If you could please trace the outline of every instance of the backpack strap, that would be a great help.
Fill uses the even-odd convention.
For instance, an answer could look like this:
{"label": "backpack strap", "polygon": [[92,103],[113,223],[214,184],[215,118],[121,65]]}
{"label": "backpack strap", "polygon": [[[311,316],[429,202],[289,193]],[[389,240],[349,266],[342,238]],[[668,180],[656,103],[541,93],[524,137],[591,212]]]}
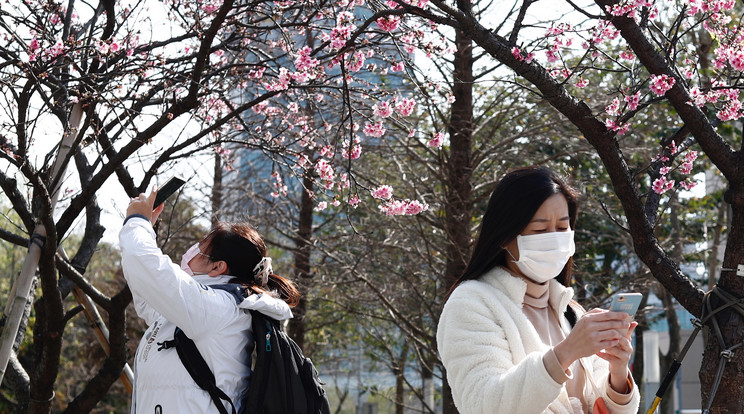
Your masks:
{"label": "backpack strap", "polygon": [[[255,340],[254,348],[257,355],[267,352],[269,356],[262,358],[257,357],[255,363],[256,365],[253,373],[252,384],[258,385],[250,388],[247,398],[249,407],[259,411],[264,405],[264,401],[266,397],[266,391],[270,381],[269,379],[272,366],[272,360],[271,353],[279,351],[277,337],[277,333],[278,323],[271,324],[273,320],[257,310],[250,310],[252,318],[252,328]],[[284,401],[288,400],[285,396]]]}
{"label": "backpack strap", "polygon": [[226,283],[224,284],[216,284],[208,286],[213,289],[225,291],[231,295],[238,305],[251,293],[246,292],[246,288],[239,284],[231,283]]}
{"label": "backpack strap", "polygon": [[[220,414],[229,414],[222,400],[226,400],[229,404],[231,408],[231,414],[236,414],[236,410],[233,403],[226,393],[216,386],[216,381],[214,375],[201,354],[195,344],[178,326],[175,331],[173,340],[161,342],[158,350],[167,349],[175,347],[180,360],[192,378],[198,386],[209,394]],[[243,291],[241,286],[237,284],[221,284],[209,286],[215,289],[223,290],[227,292],[235,299],[238,304],[243,301]]]}
{"label": "backpack strap", "polygon": [[[234,405],[230,398],[217,386],[214,375],[194,343],[180,328],[176,328],[174,336],[175,347],[179,357],[184,366],[198,386],[209,394],[220,414],[229,414],[221,400],[225,400],[230,404],[232,414],[236,414],[236,410]],[[168,343],[164,345],[165,350],[170,347]]]}

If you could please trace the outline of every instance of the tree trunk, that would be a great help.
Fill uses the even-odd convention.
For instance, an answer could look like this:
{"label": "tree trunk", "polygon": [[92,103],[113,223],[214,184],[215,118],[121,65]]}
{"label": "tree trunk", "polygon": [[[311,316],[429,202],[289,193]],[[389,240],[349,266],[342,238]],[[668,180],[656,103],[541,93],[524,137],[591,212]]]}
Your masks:
{"label": "tree trunk", "polygon": [[295,275],[294,279],[298,286],[301,296],[299,304],[293,310],[294,317],[290,321],[288,327],[289,334],[306,354],[308,351],[305,347],[305,340],[306,326],[305,319],[307,308],[307,295],[310,288],[311,274],[311,264],[310,260],[311,248],[311,241],[313,229],[313,201],[311,195],[313,188],[312,171],[307,171],[303,178],[303,188],[300,202],[298,223],[294,257]]}
{"label": "tree trunk", "polygon": [[[744,310],[741,305],[721,311],[715,318],[720,327],[720,341],[717,331],[711,323],[706,324],[706,340],[700,376],[702,391],[703,409],[707,406],[717,372],[721,364],[725,363],[725,368],[722,374],[721,382],[714,397],[710,413],[724,413],[741,412],[741,403],[744,399],[744,352],[741,347],[734,349],[730,359],[722,360],[720,353],[744,342]],[[726,243],[726,249],[720,278],[717,288],[734,298],[744,298],[744,278],[737,276],[737,266],[744,265],[744,177],[730,177],[729,187],[724,196],[724,200],[731,205],[732,218]],[[717,294],[710,294],[711,304],[713,310],[726,302]]]}
{"label": "tree trunk", "polygon": [[[451,108],[451,117],[449,125],[450,146],[449,159],[447,166],[445,213],[447,239],[448,243],[446,251],[447,256],[443,287],[445,295],[453,283],[463,274],[469,257],[471,244],[471,223],[473,211],[471,178],[472,172],[471,162],[473,125],[473,65],[472,42],[460,31],[456,31],[456,50],[454,58],[453,86],[452,90],[455,100]],[[443,413],[457,413],[449,391],[443,394]],[[443,389],[449,390],[445,375]]]}
{"label": "tree trunk", "polygon": [[211,221],[212,225],[215,226],[219,220],[221,215],[223,191],[223,186],[222,179],[223,175],[222,160],[220,155],[215,151],[214,181],[212,188],[211,203],[212,214]]}
{"label": "tree trunk", "polygon": [[408,343],[404,343],[399,356],[393,368],[393,373],[396,379],[395,394],[395,414],[404,414],[405,410],[405,370],[409,347]]}

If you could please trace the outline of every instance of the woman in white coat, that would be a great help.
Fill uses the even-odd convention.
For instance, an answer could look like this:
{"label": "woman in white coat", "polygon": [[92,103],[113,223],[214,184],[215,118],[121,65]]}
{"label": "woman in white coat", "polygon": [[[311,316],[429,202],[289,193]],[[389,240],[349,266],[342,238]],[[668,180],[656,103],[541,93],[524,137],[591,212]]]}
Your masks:
{"label": "woman in white coat", "polygon": [[[257,310],[277,320],[289,319],[292,315],[290,308],[299,302],[299,293],[293,283],[272,273],[270,258],[266,257],[266,248],[259,234],[247,224],[220,223],[208,234],[185,253],[179,265],[172,262],[157,246],[152,225],[162,211],[162,205],[153,211],[155,191],[148,196],[142,195],[132,200],[127,210],[127,218],[119,235],[123,272],[132,293],[136,312],[149,325],[136,351],[134,370],[135,379],[131,413],[146,414],[192,413],[199,414],[218,412],[217,408],[207,392],[198,387],[182,364],[175,349],[162,346],[174,338],[174,331],[177,326],[194,342],[215,376],[217,386],[225,392],[239,413],[241,392],[246,389],[250,380],[251,366],[250,351],[253,345],[251,333],[251,315],[246,309]],[[240,283],[251,293],[239,305],[229,292],[209,287],[226,283]],[[232,407],[223,401],[229,413]]]}
{"label": "woman in white coat", "polygon": [[632,353],[631,334],[637,323],[627,320],[627,314],[597,309],[586,312],[572,299],[573,291],[569,286],[574,249],[573,232],[577,214],[577,193],[559,176],[547,168],[528,167],[510,172],[497,184],[485,213],[471,259],[462,277],[454,284],[440,317],[437,334],[438,349],[456,406],[461,413],[600,413],[628,414],[637,412],[641,397],[627,367]]}

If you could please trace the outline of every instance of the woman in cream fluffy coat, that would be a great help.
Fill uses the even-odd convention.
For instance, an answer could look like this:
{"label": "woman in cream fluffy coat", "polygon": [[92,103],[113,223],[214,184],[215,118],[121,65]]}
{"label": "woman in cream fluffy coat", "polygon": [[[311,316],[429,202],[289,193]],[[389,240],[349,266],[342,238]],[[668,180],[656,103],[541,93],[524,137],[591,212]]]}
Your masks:
{"label": "woman in cream fluffy coat", "polygon": [[[628,414],[637,412],[641,398],[627,366],[632,353],[631,334],[637,323],[629,321],[624,313],[596,309],[585,313],[572,299],[573,291],[568,285],[571,278],[572,256],[574,252],[573,231],[577,213],[577,193],[548,168],[532,168],[519,169],[508,174],[500,181],[491,197],[471,259],[464,274],[455,284],[441,314],[437,335],[439,351],[456,406],[461,413],[599,413]],[[567,315],[576,323],[569,323]]]}

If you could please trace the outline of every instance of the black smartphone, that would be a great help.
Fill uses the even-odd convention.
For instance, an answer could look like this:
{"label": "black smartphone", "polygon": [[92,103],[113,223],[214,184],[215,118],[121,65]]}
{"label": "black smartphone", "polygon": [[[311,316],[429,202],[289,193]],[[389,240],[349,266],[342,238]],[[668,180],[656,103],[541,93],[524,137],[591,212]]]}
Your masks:
{"label": "black smartphone", "polygon": [[180,177],[174,176],[169,179],[163,186],[159,187],[156,196],[154,204],[154,208],[157,208],[161,204],[168,198],[180,189],[184,185],[186,181]]}

